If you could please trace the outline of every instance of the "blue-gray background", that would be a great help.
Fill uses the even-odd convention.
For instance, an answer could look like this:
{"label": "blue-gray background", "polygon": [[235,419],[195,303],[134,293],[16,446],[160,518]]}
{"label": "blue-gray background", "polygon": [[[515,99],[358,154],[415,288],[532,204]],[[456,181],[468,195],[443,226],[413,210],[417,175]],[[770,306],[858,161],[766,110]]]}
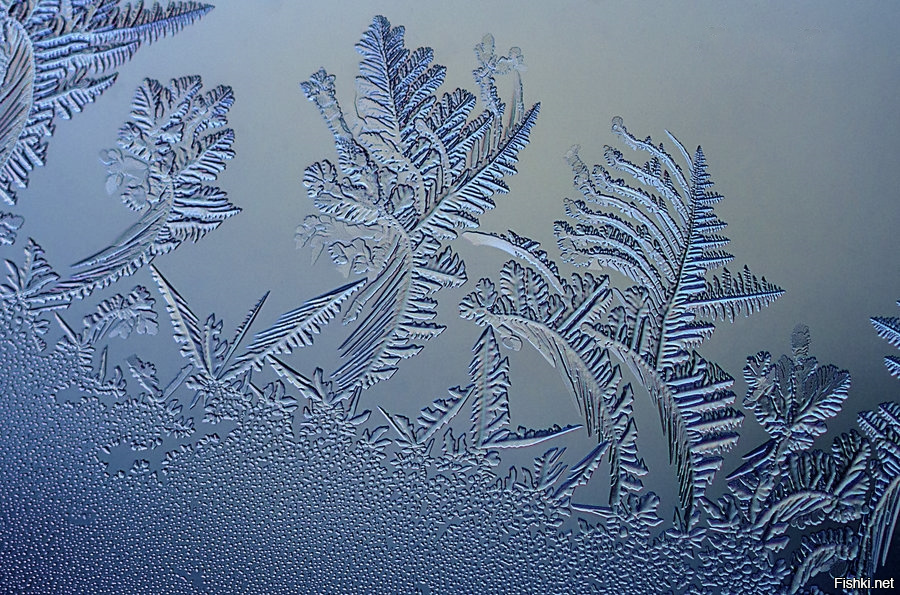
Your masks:
{"label": "blue-gray background", "polygon": [[[616,140],[609,130],[610,117],[620,114],[631,132],[661,141],[667,128],[687,146],[703,145],[716,189],[727,197],[716,209],[726,222],[737,269],[744,264],[788,291],[764,312],[720,327],[702,351],[734,376],[739,397],[745,390],[740,373],[747,355],[760,351],[787,352],[791,330],[798,321],[811,326],[813,353],[822,361],[849,369],[854,380],[851,396],[832,430],[849,428],[857,411],[900,395],[900,386],[884,369],[881,358],[892,349],[875,335],[867,319],[873,315],[898,315],[900,219],[896,170],[900,160],[900,119],[897,114],[900,68],[900,5],[890,2],[526,2],[307,2],[220,0],[211,14],[174,37],[144,48],[121,71],[118,83],[83,114],[58,126],[45,167],[35,172],[17,210],[27,218],[21,237],[36,237],[57,270],[104,247],[134,220],[134,214],[104,192],[105,173],[96,155],[114,144],[117,128],[127,119],[132,93],[144,76],[166,81],[174,76],[201,74],[207,87],[222,83],[233,86],[237,100],[228,118],[236,133],[236,156],[218,182],[243,212],[203,239],[155,262],[201,317],[215,310],[233,328],[266,289],[273,292],[258,324],[261,329],[281,313],[343,282],[327,258],[311,265],[309,251],[295,249],[294,229],[313,208],[301,183],[303,169],[316,160],[335,157],[332,140],[315,107],[305,99],[297,84],[322,66],[337,76],[339,99],[351,114],[358,57],[353,47],[376,13],[407,27],[407,47],[431,46],[448,73],[444,91],[460,86],[472,90],[473,46],[491,31],[501,52],[521,46],[528,69],[524,76],[526,102],[542,101],[541,116],[499,207],[482,220],[484,230],[517,232],[540,240],[555,258],[552,222],[563,217],[562,197],[577,197],[563,154],[576,142],[586,163],[602,162],[603,146]],[[466,382],[466,368],[478,329],[456,316],[457,302],[479,277],[498,273],[504,255],[459,242],[454,246],[466,260],[471,284],[441,296],[441,321],[450,328],[392,378],[364,394],[364,403],[412,415],[451,386]],[[577,424],[578,413],[556,373],[534,352],[512,353],[512,425]],[[645,483],[662,494],[671,511],[674,493],[653,408],[639,393],[637,413],[642,452],[656,477]],[[168,378],[182,365],[167,322],[161,317],[161,335],[112,345],[120,357],[135,352],[156,362]],[[348,330],[334,322],[316,346],[290,357],[299,370],[335,369],[335,347]],[[749,418],[737,454],[751,450],[762,436]],[[140,284],[154,286],[144,269],[103,296]],[[578,435],[568,444],[586,452],[589,438]]]}

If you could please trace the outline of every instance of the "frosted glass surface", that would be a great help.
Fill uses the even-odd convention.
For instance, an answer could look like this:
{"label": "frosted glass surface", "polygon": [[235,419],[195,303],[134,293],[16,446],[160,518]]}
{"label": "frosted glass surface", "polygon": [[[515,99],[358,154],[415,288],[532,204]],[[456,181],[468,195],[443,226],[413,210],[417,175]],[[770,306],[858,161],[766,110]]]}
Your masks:
{"label": "frosted glass surface", "polygon": [[898,558],[893,529],[900,509],[900,273],[895,262],[900,216],[895,179],[900,9],[876,3],[563,3],[409,3],[178,2],[166,7],[130,6],[106,0],[24,1],[0,3],[0,254],[7,262],[0,297],[0,593],[816,593],[891,589]]}

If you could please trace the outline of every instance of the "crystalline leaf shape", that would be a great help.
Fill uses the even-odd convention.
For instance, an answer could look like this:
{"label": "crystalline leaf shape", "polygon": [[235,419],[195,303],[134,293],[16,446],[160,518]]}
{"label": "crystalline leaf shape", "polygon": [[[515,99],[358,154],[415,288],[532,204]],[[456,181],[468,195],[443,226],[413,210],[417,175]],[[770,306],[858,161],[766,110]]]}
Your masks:
{"label": "crystalline leaf shape", "polygon": [[173,35],[211,11],[211,6],[195,2],[174,2],[163,8],[157,4],[146,6],[142,3],[121,5],[105,0],[54,3],[20,0],[9,3],[1,22],[0,60],[4,75],[0,84],[0,178],[0,197],[9,204],[15,204],[17,190],[26,187],[30,171],[45,164],[49,137],[54,133],[56,118],[70,119],[116,82],[116,69],[130,59],[142,44],[151,43],[166,35]]}
{"label": "crystalline leaf shape", "polygon": [[172,79],[167,86],[147,78],[134,94],[130,120],[119,131],[118,148],[104,153],[104,159],[114,183],[106,186],[118,192],[126,205],[140,213],[140,218],[103,250],[74,264],[77,271],[53,289],[60,296],[81,297],[133,273],[158,256],[172,251],[186,241],[195,242],[241,211],[229,201],[224,190],[206,183],[215,180],[233,157],[234,131],[225,127],[227,113],[234,101],[231,88],[220,85],[202,94],[202,82],[199,75]]}
{"label": "crystalline leaf shape", "polygon": [[[640,301],[624,301],[617,324],[596,327],[616,348],[609,351],[638,374],[656,402],[672,456],[677,461],[681,502],[686,518],[691,518],[695,503],[713,477],[707,471],[721,464],[721,457],[708,453],[724,450],[736,443],[737,436],[732,430],[740,421],[740,414],[730,408],[734,395],[727,390],[731,378],[712,364],[702,362],[694,351],[714,330],[713,320],[752,314],[784,294],[779,287],[753,275],[746,267],[737,275],[723,267],[734,258],[722,250],[729,240],[718,233],[727,225],[716,216],[713,206],[724,197],[712,191],[705,155],[700,147],[692,154],[673,135],[667,134],[681,159],[681,164],[664,147],[631,135],[619,116],[612,120],[612,130],[631,149],[650,156],[644,166],[630,162],[617,148],[605,147],[606,164],[589,169],[573,149],[567,157],[584,200],[565,200],[566,212],[575,223],[556,221],[555,234],[564,260],[578,266],[612,268],[639,284]],[[627,174],[635,183],[613,177],[615,172]],[[722,273],[707,280],[707,272],[722,268]],[[704,424],[694,421],[703,410]],[[713,414],[708,410],[711,405],[719,410]],[[715,418],[720,424],[718,428],[711,424]]]}
{"label": "crystalline leaf shape", "polygon": [[[871,322],[879,336],[886,340],[894,347],[900,348],[900,318],[896,317],[871,317]],[[900,357],[893,355],[885,356],[885,365],[893,376],[900,378]],[[899,301],[897,305],[900,305]]]}
{"label": "crystalline leaf shape", "polygon": [[335,96],[335,78],[322,69],[300,85],[308,98],[316,104],[334,136],[339,158],[337,166],[325,160],[307,167],[304,181],[310,198],[320,211],[298,230],[298,243],[313,245],[319,253],[326,252],[346,274],[365,275],[366,283],[345,314],[345,323],[359,321],[340,349],[345,362],[331,375],[340,391],[362,390],[394,375],[400,361],[414,356],[423,348],[423,342],[443,331],[444,327],[434,322],[437,304],[431,296],[443,288],[460,286],[466,280],[464,264],[443,242],[455,238],[459,229],[477,227],[479,215],[494,207],[492,196],[509,191],[502,178],[514,174],[517,155],[526,144],[540,107],[536,105],[503,123],[501,111],[488,109],[471,119],[476,102],[474,95],[460,89],[439,98],[434,94],[444,81],[445,68],[434,64],[431,48],[406,49],[403,27],[392,27],[385,17],[377,16],[356,47],[362,57],[356,82],[358,125],[349,125]]}

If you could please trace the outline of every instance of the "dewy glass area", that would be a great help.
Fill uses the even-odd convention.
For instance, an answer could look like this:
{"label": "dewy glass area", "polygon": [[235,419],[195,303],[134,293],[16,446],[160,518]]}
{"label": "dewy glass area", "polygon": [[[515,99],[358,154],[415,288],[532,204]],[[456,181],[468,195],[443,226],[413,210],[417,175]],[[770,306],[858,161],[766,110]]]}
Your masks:
{"label": "dewy glass area", "polygon": [[0,291],[0,593],[816,593],[892,589],[898,549],[890,548],[900,501],[900,285],[896,259],[900,212],[895,179],[900,10],[886,3],[473,3],[228,1],[133,7],[106,1],[44,2],[4,2],[0,44],[0,256],[7,262]]}

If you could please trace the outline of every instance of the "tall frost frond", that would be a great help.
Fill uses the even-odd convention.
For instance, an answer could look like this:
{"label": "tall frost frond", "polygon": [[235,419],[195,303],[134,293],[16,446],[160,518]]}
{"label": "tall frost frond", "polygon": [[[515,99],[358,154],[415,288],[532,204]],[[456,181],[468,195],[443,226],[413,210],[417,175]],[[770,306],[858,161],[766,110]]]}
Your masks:
{"label": "tall frost frond", "polygon": [[473,444],[483,446],[492,441],[505,437],[500,434],[509,422],[509,409],[508,392],[510,387],[509,372],[509,363],[507,358],[501,358],[500,349],[491,327],[487,327],[477,341],[473,349],[475,355],[469,367],[469,373],[473,383],[474,401],[471,414]]}
{"label": "tall frost frond", "polygon": [[[878,567],[886,563],[889,549],[900,511],[900,404],[886,401],[873,411],[864,411],[858,414],[858,425],[871,442],[876,455],[873,467],[874,482],[869,508],[861,526],[862,550],[857,566],[860,576],[872,576]],[[889,342],[892,346],[900,348],[900,317],[872,317],[870,320],[878,335]],[[900,377],[900,358],[893,356],[885,356],[885,365],[893,376]]]}
{"label": "tall frost frond", "polygon": [[[722,460],[718,453],[711,458],[707,453],[725,451],[736,443],[735,427],[741,416],[731,408],[734,397],[729,376],[719,370],[704,380],[699,379],[717,367],[700,359],[694,350],[715,331],[714,319],[732,320],[739,314],[749,315],[774,301],[784,291],[764,279],[756,278],[746,267],[737,276],[724,268],[719,276],[706,277],[708,272],[722,268],[734,258],[722,249],[729,241],[719,233],[727,225],[716,216],[713,206],[724,197],[710,190],[712,183],[701,147],[691,155],[673,135],[667,135],[680,156],[680,162],[662,146],[632,136],[618,117],[612,120],[612,129],[630,149],[649,155],[643,166],[629,161],[617,148],[605,147],[606,164],[589,168],[574,149],[567,155],[583,200],[566,200],[566,211],[572,221],[556,221],[555,234],[564,260],[576,266],[616,270],[638,285],[620,298],[621,305],[607,323],[594,326],[595,331],[627,347],[609,352],[631,366],[657,402],[671,455],[677,463],[682,507],[689,524],[696,499],[700,498]],[[702,431],[692,432],[686,429],[697,422],[698,411],[703,411]],[[620,173],[630,177],[633,185],[615,176]],[[667,403],[669,394],[677,398]],[[642,373],[642,366],[653,372]],[[669,389],[659,390],[663,382]]]}
{"label": "tall frost frond", "polygon": [[[5,172],[7,163],[15,151],[22,133],[28,123],[32,111],[34,78],[34,60],[32,42],[24,28],[16,20],[4,19],[0,28],[0,64],[4,72],[0,87],[0,168]],[[9,202],[14,202],[14,195],[4,197]]]}
{"label": "tall frost frond", "polygon": [[464,262],[443,243],[456,237],[456,229],[478,227],[478,217],[494,206],[492,195],[508,191],[503,178],[514,173],[518,152],[525,147],[539,107],[505,123],[488,105],[480,115],[471,116],[476,105],[475,95],[460,89],[436,96],[444,80],[445,68],[434,64],[431,48],[406,49],[403,27],[392,27],[385,17],[378,16],[356,46],[362,57],[356,84],[356,125],[349,124],[337,99],[334,76],[321,69],[300,85],[308,99],[314,102],[334,136],[338,157],[337,166],[325,160],[308,167],[304,178],[308,196],[320,211],[298,228],[298,244],[311,246],[319,254],[327,254],[344,273],[365,276],[365,285],[349,306],[343,320],[356,326],[340,349],[344,362],[332,375],[339,392],[365,388],[393,376],[401,360],[417,355],[427,340],[439,334],[445,328],[433,321],[437,314],[434,294],[445,288],[456,287],[466,281]]}
{"label": "tall frost frond", "polygon": [[362,280],[344,285],[335,290],[309,300],[300,307],[282,314],[272,327],[255,334],[253,342],[247,347],[245,353],[236,359],[234,367],[228,373],[235,374],[251,368],[261,369],[269,356],[290,353],[297,347],[313,345],[314,336],[321,332],[321,328],[338,314],[344,302],[350,298],[361,286]]}
{"label": "tall frost frond", "polygon": [[[577,225],[562,221],[556,222],[556,235],[563,259],[576,265],[615,269],[646,289],[649,344],[645,358],[661,371],[689,358],[691,348],[699,345],[715,328],[697,317],[732,320],[738,313],[749,315],[770,303],[784,292],[764,279],[757,279],[746,267],[736,276],[727,269],[707,280],[706,273],[723,267],[734,258],[721,249],[730,241],[719,233],[727,225],[716,216],[713,206],[724,197],[710,190],[712,185],[703,151],[699,147],[692,156],[674,136],[668,135],[682,157],[683,166],[660,145],[631,136],[619,117],[613,119],[612,129],[631,149],[649,154],[649,159],[642,167],[627,160],[619,150],[606,146],[606,166],[598,165],[591,170],[580,158],[576,149],[570,152],[568,160],[575,174],[575,185],[583,194],[585,200],[566,202],[566,211]],[[632,185],[614,177],[614,172],[627,174],[638,184]]]}
{"label": "tall frost frond", "polygon": [[204,333],[201,329],[198,318],[193,312],[186,301],[160,272],[156,267],[150,264],[150,271],[160,290],[172,323],[174,333],[173,338],[180,347],[181,354],[191,362],[196,369],[209,371],[206,362],[206,354],[204,350]]}

